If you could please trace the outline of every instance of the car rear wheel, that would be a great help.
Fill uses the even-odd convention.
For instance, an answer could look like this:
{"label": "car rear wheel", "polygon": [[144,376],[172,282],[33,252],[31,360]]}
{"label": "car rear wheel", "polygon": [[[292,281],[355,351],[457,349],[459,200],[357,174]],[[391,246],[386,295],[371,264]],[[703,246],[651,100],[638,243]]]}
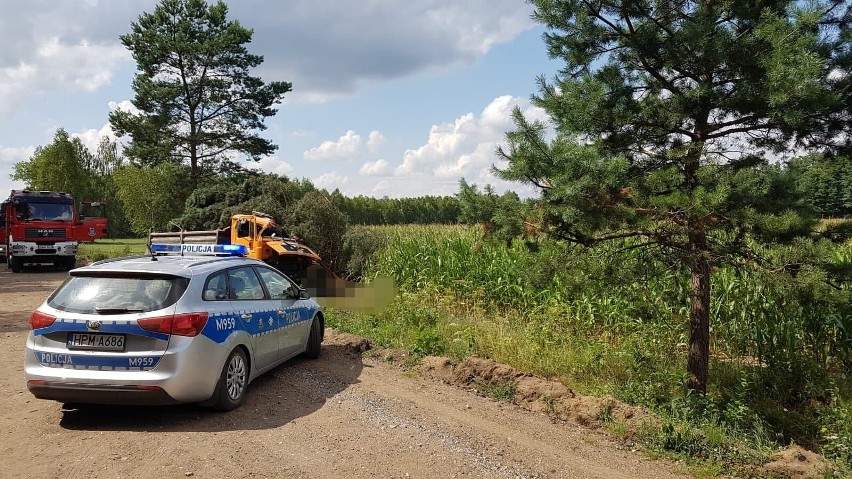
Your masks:
{"label": "car rear wheel", "polygon": [[305,356],[311,359],[315,359],[319,357],[321,353],[321,347],[323,332],[323,326],[321,318],[314,318],[309,335],[305,352]]}
{"label": "car rear wheel", "polygon": [[245,354],[241,348],[236,348],[231,353],[224,365],[217,387],[217,396],[216,401],[213,407],[218,410],[224,411],[228,411],[237,407],[242,403],[248,383],[249,372],[247,359]]}

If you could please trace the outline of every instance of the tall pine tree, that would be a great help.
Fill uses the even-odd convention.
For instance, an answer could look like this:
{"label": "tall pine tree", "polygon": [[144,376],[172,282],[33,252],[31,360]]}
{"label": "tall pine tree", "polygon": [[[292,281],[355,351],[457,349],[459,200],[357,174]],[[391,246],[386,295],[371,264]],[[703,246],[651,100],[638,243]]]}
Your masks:
{"label": "tall pine tree", "polygon": [[591,246],[604,241],[630,239],[630,247],[647,249],[687,272],[691,288],[687,387],[698,392],[706,391],[709,363],[710,299],[711,271],[714,266],[758,261],[753,242],[779,241],[808,236],[815,221],[806,210],[797,209],[778,167],[765,160],[771,154],[797,148],[828,151],[848,147],[850,91],[850,5],[842,1],[808,3],[778,0],[662,0],[534,0],[534,18],[548,28],[545,39],[550,55],[566,63],[554,80],[540,79],[540,93],[533,101],[550,115],[552,130],[540,122],[528,122],[518,109],[514,113],[517,129],[507,134],[508,147],[498,151],[510,164],[499,174],[505,179],[525,182],[540,187],[545,229],[554,237]]}
{"label": "tall pine tree", "polygon": [[117,134],[130,134],[132,141],[125,150],[125,155],[143,166],[152,166],[167,162],[188,165],[192,190],[203,177],[234,167],[229,154],[240,153],[252,160],[258,160],[278,148],[268,140],[258,136],[258,131],[265,129],[264,119],[278,112],[274,107],[291,88],[291,83],[278,81],[265,84],[260,78],[250,75],[250,69],[262,64],[263,56],[249,54],[244,45],[250,42],[253,31],[227,19],[228,8],[221,0],[208,6],[204,0],[162,0],[151,13],[144,13],[132,25],[132,31],[120,37],[123,44],[131,51],[139,70],[133,82],[135,96],[133,103],[140,113],[117,110],[110,115],[110,121]]}

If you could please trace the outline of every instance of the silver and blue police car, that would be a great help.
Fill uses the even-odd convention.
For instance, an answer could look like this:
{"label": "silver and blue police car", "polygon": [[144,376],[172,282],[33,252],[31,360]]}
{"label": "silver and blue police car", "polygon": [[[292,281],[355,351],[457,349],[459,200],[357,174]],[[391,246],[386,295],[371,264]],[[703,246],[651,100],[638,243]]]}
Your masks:
{"label": "silver and blue police car", "polygon": [[[325,331],[322,308],[288,277],[263,262],[239,256],[241,247],[230,245],[183,245],[152,245],[152,255],[100,261],[71,271],[66,281],[29,317],[30,331],[25,348],[25,374],[29,391],[37,398],[76,403],[149,405],[196,402],[222,410],[231,410],[242,403],[249,382],[296,355],[318,358]],[[227,257],[191,255],[187,253],[238,253]],[[157,255],[176,251],[182,255]]]}

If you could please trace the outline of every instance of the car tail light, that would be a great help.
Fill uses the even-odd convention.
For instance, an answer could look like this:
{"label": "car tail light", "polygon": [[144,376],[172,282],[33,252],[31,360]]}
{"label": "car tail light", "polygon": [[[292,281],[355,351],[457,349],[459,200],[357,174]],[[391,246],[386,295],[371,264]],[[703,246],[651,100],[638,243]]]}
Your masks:
{"label": "car tail light", "polygon": [[32,329],[38,329],[48,327],[52,325],[55,321],[57,317],[38,311],[33,311],[29,318],[29,324]]}
{"label": "car tail light", "polygon": [[195,336],[199,334],[206,324],[208,317],[208,312],[201,312],[199,313],[193,313],[174,315],[173,318],[171,332],[173,334],[184,336]]}
{"label": "car tail light", "polygon": [[185,313],[168,316],[139,319],[138,323],[140,327],[146,330],[161,333],[192,337],[199,334],[206,324],[208,317],[208,312],[198,312],[196,313]]}

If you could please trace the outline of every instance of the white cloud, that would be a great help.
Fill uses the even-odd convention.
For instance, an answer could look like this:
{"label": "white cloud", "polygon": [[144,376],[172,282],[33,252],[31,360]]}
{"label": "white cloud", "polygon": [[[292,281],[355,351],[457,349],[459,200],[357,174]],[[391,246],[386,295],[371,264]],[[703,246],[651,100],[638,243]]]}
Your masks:
{"label": "white cloud", "polygon": [[245,162],[244,164],[247,168],[259,170],[284,176],[288,175],[294,171],[293,166],[287,162],[276,157],[265,157],[256,162]]}
{"label": "white cloud", "polygon": [[511,114],[515,106],[520,106],[525,115],[531,118],[539,118],[544,113],[538,108],[530,105],[528,100],[507,96],[499,96],[487,105],[478,116],[471,113],[461,116],[451,123],[433,125],[429,132],[429,140],[419,148],[407,150],[403,155],[403,162],[393,171],[396,177],[419,176],[443,179],[476,178],[491,178],[499,182],[489,171],[497,159],[495,152],[499,145],[503,145],[505,132],[511,130],[513,126]]}
{"label": "white cloud", "polygon": [[20,58],[17,63],[10,65],[0,65],[0,119],[11,118],[18,109],[37,93],[50,91],[71,92],[89,92],[100,89],[112,81],[113,72],[119,64],[130,59],[129,53],[119,44],[95,44],[84,41],[73,43],[65,42],[58,37],[43,38],[34,45],[34,49],[25,57]]}
{"label": "white cloud", "polygon": [[367,162],[362,165],[358,173],[363,176],[373,176],[382,175],[388,172],[389,166],[388,162],[382,159],[372,162]]}
{"label": "white cloud", "polygon": [[[292,81],[295,90],[287,96],[289,101],[320,102],[351,94],[363,86],[425,72],[472,64],[499,43],[508,42],[535,25],[530,16],[532,6],[516,0],[420,0],[405,2],[340,2],[336,0],[296,0],[284,8],[270,0],[243,0],[229,3],[229,17],[254,30],[250,51],[264,56],[265,61],[256,72],[265,79]],[[143,12],[152,13],[158,2],[154,0],[111,0],[107,2],[92,0],[60,0],[21,2],[17,0],[0,0],[0,45],[0,119],[7,118],[28,99],[43,92],[93,91],[109,85],[120,65],[132,66],[132,57],[118,39]],[[299,48],[281,48],[281,45],[299,45]]]}
{"label": "white cloud", "polygon": [[406,197],[430,195],[453,195],[457,193],[460,178],[464,178],[470,183],[482,186],[489,183],[499,192],[513,190],[523,197],[532,197],[538,192],[524,184],[507,182],[497,177],[492,170],[495,165],[502,168],[506,164],[497,157],[495,148],[505,144],[505,133],[514,127],[511,116],[512,111],[517,105],[528,119],[547,120],[547,115],[543,110],[530,104],[528,100],[510,96],[499,96],[485,106],[479,114],[468,113],[446,123],[433,125],[430,129],[426,143],[416,148],[408,149],[402,154],[400,163],[395,168],[385,160],[366,162],[360,167],[358,181],[352,181],[336,172],[324,175],[318,179],[317,187],[338,188],[346,195],[363,195],[377,197]]}
{"label": "white cloud", "polygon": [[[530,17],[533,8],[525,2],[514,0],[424,0],[401,2],[368,1],[364,2],[341,2],[337,0],[291,1],[286,9],[271,7],[263,0],[246,0],[231,3],[233,15],[255,30],[252,46],[267,60],[261,67],[265,77],[293,81],[294,91],[287,97],[296,102],[322,102],[350,93],[367,84],[460,65],[471,64],[488,52],[494,45],[511,40],[535,24]],[[299,49],[279,47],[283,45],[300,45]],[[332,30],[326,25],[336,25]]]}
{"label": "white cloud", "polygon": [[25,186],[23,182],[11,180],[11,175],[14,171],[14,164],[19,162],[28,160],[35,152],[36,147],[32,146],[24,147],[0,147],[0,171],[7,174],[0,174],[0,199],[4,199],[8,197],[8,193],[13,189],[20,189]]}
{"label": "white cloud", "polygon": [[108,103],[108,107],[111,112],[116,110],[120,110],[128,112],[138,116],[142,111],[135,107],[131,100],[124,100],[120,102],[110,101]]}
{"label": "white cloud", "polygon": [[361,136],[356,133],[352,130],[348,130],[344,135],[339,138],[336,142],[328,140],[321,143],[318,147],[312,148],[304,152],[303,157],[307,160],[345,160],[352,159],[357,155],[361,148],[362,144]]}
{"label": "white cloud", "polygon": [[111,125],[108,123],[99,129],[90,129],[71,134],[72,137],[80,138],[81,142],[85,145],[90,152],[96,153],[103,138],[108,138],[113,141],[118,140],[112,129]]}
{"label": "white cloud", "polygon": [[382,133],[377,130],[374,130],[370,132],[367,144],[368,147],[371,152],[375,152],[379,150],[387,141],[386,137]]}
{"label": "white cloud", "polygon": [[340,187],[340,189],[349,183],[349,178],[334,171],[332,171],[312,179],[311,181],[317,188],[324,189],[331,191]]}
{"label": "white cloud", "polygon": [[376,182],[372,188],[369,194],[364,196],[372,196],[377,197],[388,196],[388,192],[390,191],[390,183],[386,180],[381,180]]}

